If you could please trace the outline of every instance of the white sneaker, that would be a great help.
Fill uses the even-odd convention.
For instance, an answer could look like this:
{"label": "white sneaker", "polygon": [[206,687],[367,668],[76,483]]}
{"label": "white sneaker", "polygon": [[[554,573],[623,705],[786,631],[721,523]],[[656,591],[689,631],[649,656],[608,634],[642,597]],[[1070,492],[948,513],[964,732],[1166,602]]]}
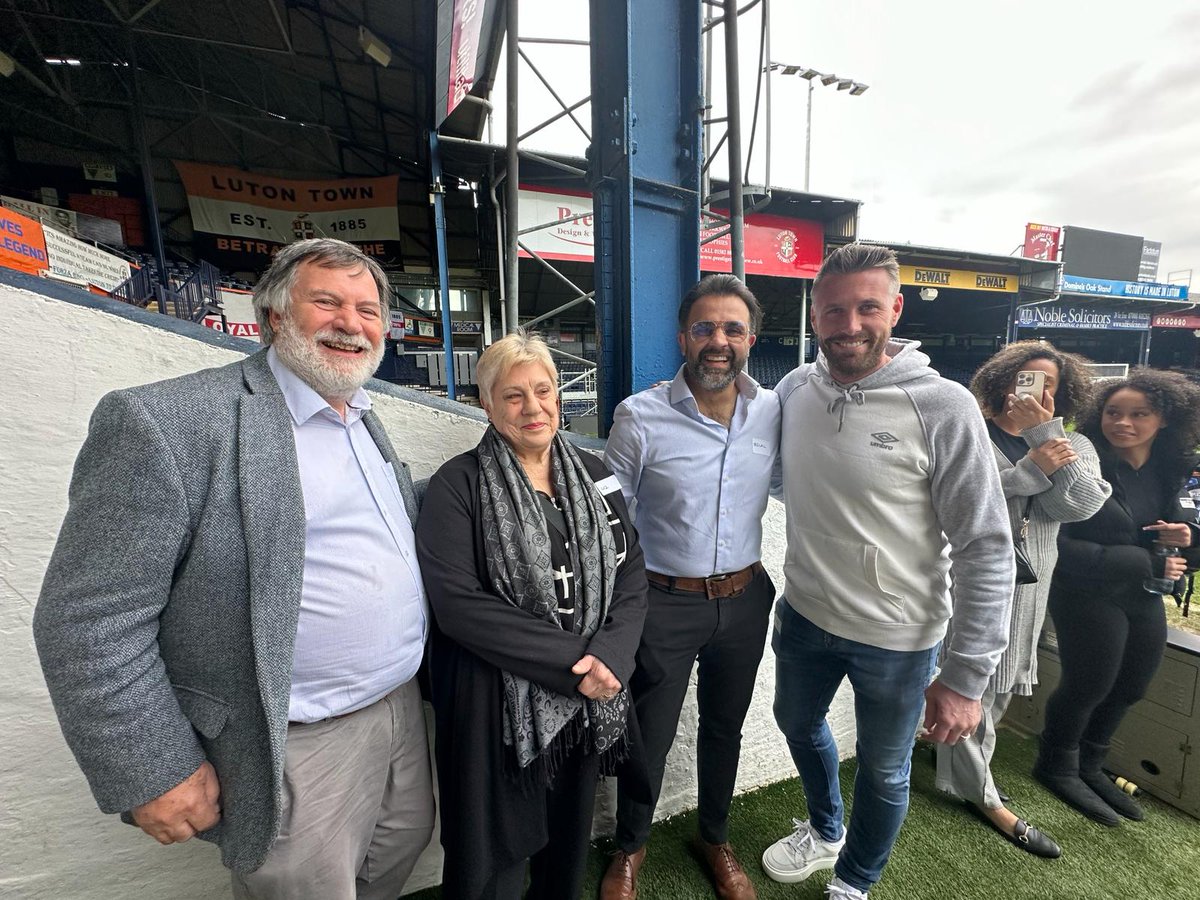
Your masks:
{"label": "white sneaker", "polygon": [[835,876],[826,886],[826,895],[829,900],[868,900],[868,893],[852,886],[844,882],[839,878]]}
{"label": "white sneaker", "polygon": [[809,821],[793,819],[794,831],[767,848],[762,857],[762,865],[768,876],[775,881],[785,883],[794,883],[802,881],[820,869],[832,869],[845,842],[845,833],[835,842],[826,842],[813,830]]}

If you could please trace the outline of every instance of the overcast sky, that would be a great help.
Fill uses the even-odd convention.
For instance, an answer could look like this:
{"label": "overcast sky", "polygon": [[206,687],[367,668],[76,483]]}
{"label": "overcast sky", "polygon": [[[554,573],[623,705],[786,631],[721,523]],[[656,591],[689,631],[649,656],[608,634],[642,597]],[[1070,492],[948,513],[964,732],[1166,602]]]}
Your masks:
{"label": "overcast sky", "polygon": [[[1007,254],[1023,241],[1025,222],[1080,226],[1134,234],[1163,242],[1159,282],[1176,270],[1192,269],[1192,287],[1200,292],[1200,6],[1188,0],[1144,0],[1138,4],[1055,0],[967,3],[948,0],[841,0],[837,3],[776,0],[771,4],[771,57],[852,78],[871,87],[857,98],[818,83],[813,99],[811,190],[862,200],[861,237]],[[806,83],[797,77],[774,77],[772,183],[785,187],[803,187]],[[523,36],[586,37],[585,0],[520,0]],[[587,49],[529,44],[524,48],[568,103],[587,94]],[[741,17],[744,144],[748,137],[760,17],[758,7]],[[554,109],[553,102],[527,67],[522,67],[522,131]],[[586,142],[570,123],[560,123],[527,143],[581,154]],[[501,64],[496,103],[502,111],[504,70]],[[496,142],[503,143],[503,114],[496,119]],[[762,179],[760,143],[753,174]],[[713,100],[721,108],[724,92],[717,87]],[[590,128],[588,107],[577,113]]]}

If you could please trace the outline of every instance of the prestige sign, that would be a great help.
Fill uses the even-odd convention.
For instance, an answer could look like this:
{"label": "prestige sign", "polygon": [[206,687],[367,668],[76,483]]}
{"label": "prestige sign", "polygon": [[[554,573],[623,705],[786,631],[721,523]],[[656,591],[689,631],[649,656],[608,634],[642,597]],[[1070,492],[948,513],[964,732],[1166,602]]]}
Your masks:
{"label": "prestige sign", "polygon": [[1123,310],[1108,310],[1084,306],[1037,305],[1021,307],[1018,312],[1018,327],[1044,329],[1113,330],[1148,330],[1151,326],[1151,317],[1149,313],[1131,312]]}
{"label": "prestige sign", "polygon": [[[519,217],[518,227],[522,230],[549,222],[557,223],[525,234],[520,238],[523,245],[545,259],[592,262],[594,258],[594,218],[592,214],[593,201],[590,195],[552,192],[524,186],[520,190]],[[768,215],[755,214],[746,217],[744,231],[744,253],[746,274],[801,278],[814,278],[822,260],[823,232],[820,223]],[[700,245],[700,269],[705,272],[732,272],[731,239],[727,235]],[[721,227],[701,227],[701,241],[718,231]],[[520,248],[519,256],[530,259],[530,253]]]}
{"label": "prestige sign", "polygon": [[1019,290],[1018,275],[1007,273],[992,273],[961,270],[900,265],[900,284],[917,286],[1014,293]]}

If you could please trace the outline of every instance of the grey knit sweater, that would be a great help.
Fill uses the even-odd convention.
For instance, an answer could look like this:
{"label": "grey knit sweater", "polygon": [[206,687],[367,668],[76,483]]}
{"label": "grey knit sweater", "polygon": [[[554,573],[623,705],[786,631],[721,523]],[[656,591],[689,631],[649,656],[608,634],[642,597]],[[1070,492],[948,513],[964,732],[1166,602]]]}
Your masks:
{"label": "grey knit sweater", "polygon": [[1018,586],[1014,594],[1008,644],[994,676],[996,692],[1030,695],[1037,682],[1037,644],[1045,618],[1051,577],[1058,556],[1057,539],[1060,523],[1080,521],[1090,518],[1112,493],[1111,485],[1101,477],[1098,457],[1092,443],[1081,434],[1065,432],[1060,417],[1024,430],[1021,435],[1031,450],[1054,438],[1067,437],[1080,458],[1047,477],[1027,455],[1014,465],[993,445],[1002,485],[1014,531],[1018,529],[1027,501],[1033,496],[1027,540],[1027,550],[1038,577],[1037,583]]}

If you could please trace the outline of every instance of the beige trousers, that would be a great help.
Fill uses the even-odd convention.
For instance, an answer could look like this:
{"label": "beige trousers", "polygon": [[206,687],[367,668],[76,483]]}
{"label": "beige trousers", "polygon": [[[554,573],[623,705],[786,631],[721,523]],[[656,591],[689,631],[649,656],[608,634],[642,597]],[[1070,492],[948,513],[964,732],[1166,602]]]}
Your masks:
{"label": "beige trousers", "polygon": [[233,893],[238,900],[396,900],[420,855],[432,836],[434,807],[425,720],[415,678],[373,705],[343,717],[309,724],[289,724],[283,780],[281,830],[262,867],[248,875],[233,874]]}

